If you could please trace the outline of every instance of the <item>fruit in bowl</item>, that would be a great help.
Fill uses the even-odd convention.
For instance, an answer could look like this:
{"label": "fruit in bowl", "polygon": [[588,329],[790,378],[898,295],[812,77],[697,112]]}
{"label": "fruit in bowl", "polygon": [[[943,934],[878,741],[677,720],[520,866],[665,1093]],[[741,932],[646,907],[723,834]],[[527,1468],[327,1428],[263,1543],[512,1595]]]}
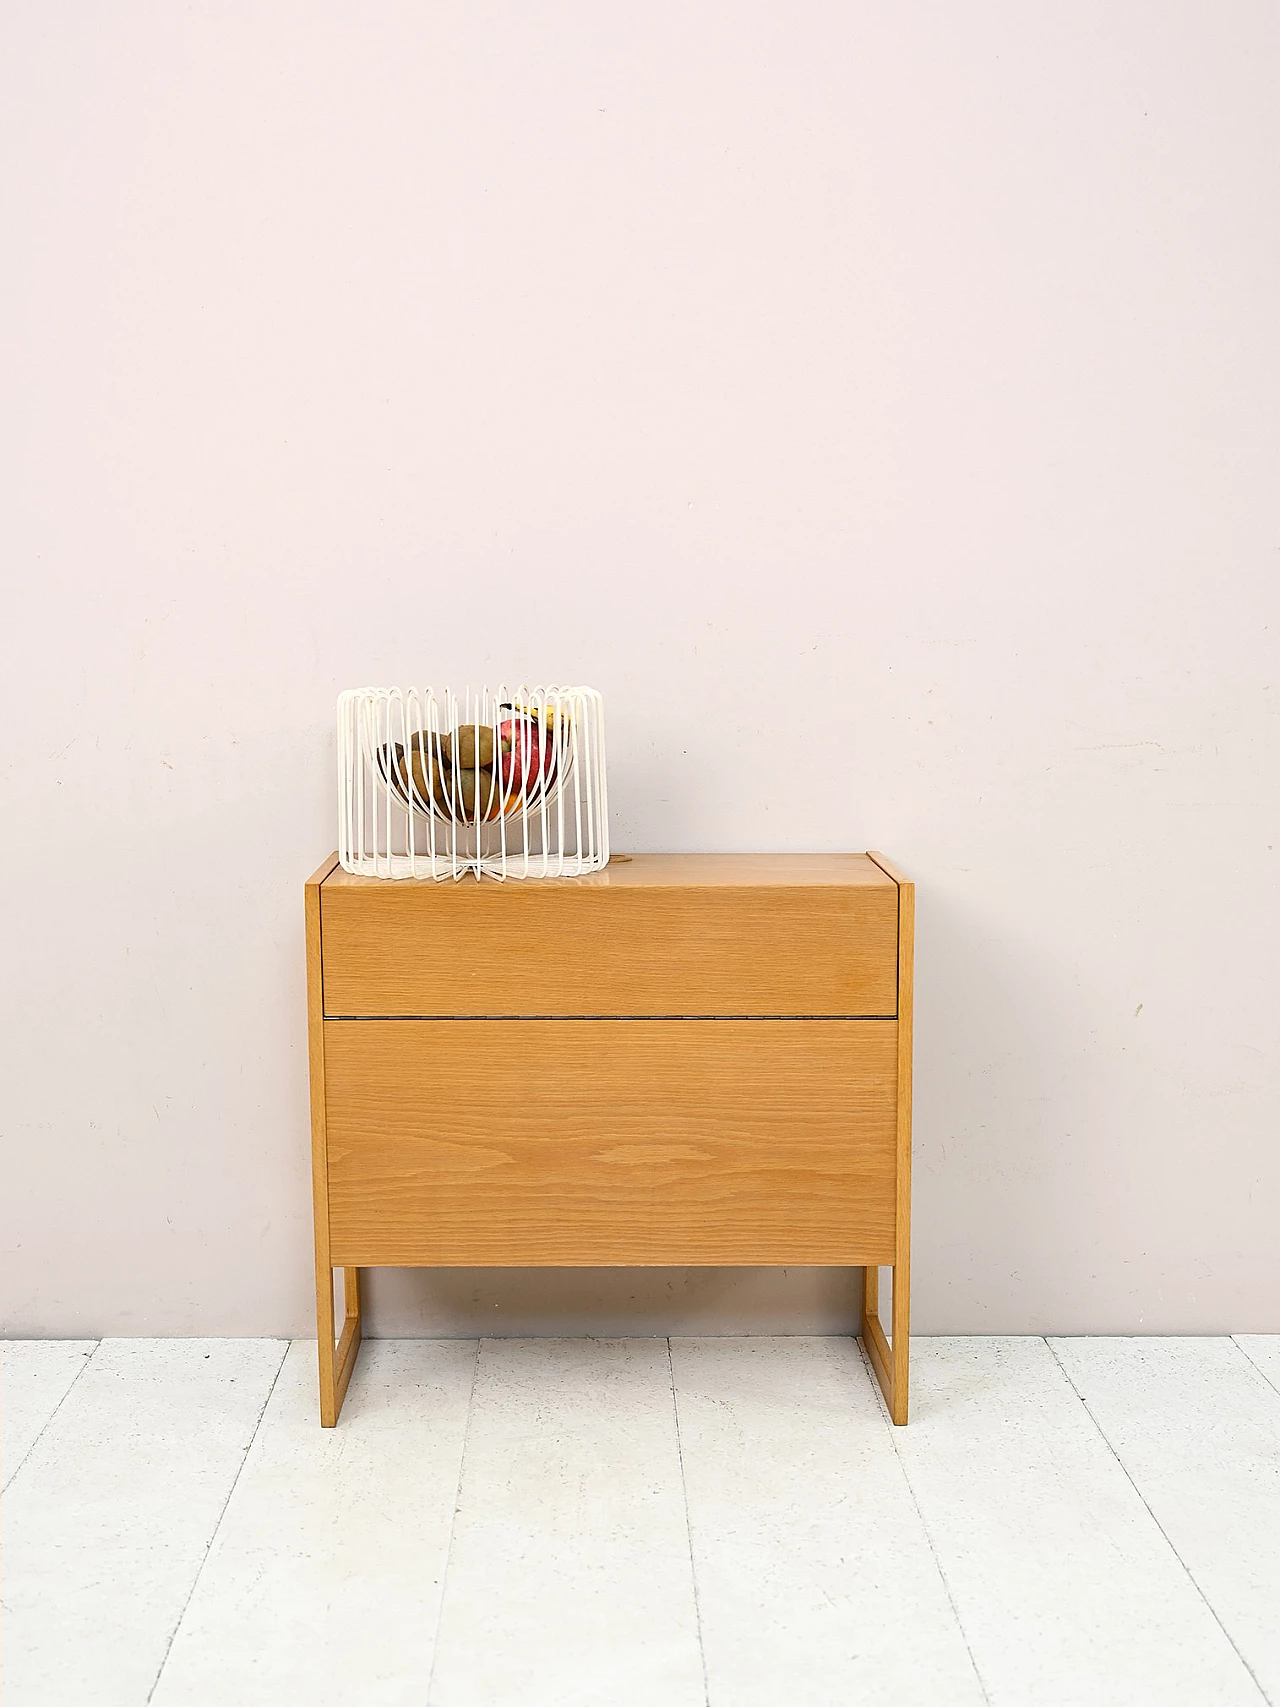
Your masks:
{"label": "fruit in bowl", "polygon": [[552,781],[555,767],[554,741],[551,729],[541,724],[520,708],[508,707],[516,714],[497,725],[503,788],[516,796],[524,793],[535,795]]}
{"label": "fruit in bowl", "polygon": [[453,734],[443,734],[440,739],[446,762],[453,766],[472,769],[492,768],[495,748],[495,731],[490,725],[462,724]]}
{"label": "fruit in bowl", "polygon": [[457,764],[452,770],[450,803],[456,810],[457,817],[462,821],[474,822],[478,815],[482,820],[489,821],[499,816],[501,808],[501,785],[490,768],[482,767],[465,768]]}
{"label": "fruit in bowl", "polygon": [[493,821],[545,803],[557,778],[556,720],[564,716],[551,708],[540,714],[518,705],[503,704],[496,724],[464,724],[449,732],[413,731],[408,738],[408,751],[401,742],[388,742],[376,749],[376,769],[404,806],[420,813],[431,813],[457,824]]}
{"label": "fruit in bowl", "polygon": [[433,799],[438,808],[447,814],[449,810],[449,773],[430,740],[415,736],[410,738],[408,759],[403,743],[395,742],[379,747],[376,754],[378,771],[383,782],[389,781],[393,790],[404,805],[420,812],[430,812]]}

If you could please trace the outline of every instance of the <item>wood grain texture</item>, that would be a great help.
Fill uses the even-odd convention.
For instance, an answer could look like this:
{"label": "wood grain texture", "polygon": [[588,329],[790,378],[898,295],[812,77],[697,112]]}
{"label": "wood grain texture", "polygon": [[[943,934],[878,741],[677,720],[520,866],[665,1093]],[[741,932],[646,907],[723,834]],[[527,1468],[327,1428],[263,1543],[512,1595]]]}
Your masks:
{"label": "wood grain texture", "polygon": [[[863,886],[886,889],[895,879],[867,853],[639,853],[614,856],[606,870],[577,878],[537,879],[535,887],[580,888],[702,888],[728,887]],[[429,888],[438,886],[430,879],[399,881],[391,885],[386,879],[358,876],[332,868],[327,883],[333,889]]]}
{"label": "wood grain texture", "polygon": [[891,1339],[894,1364],[892,1414],[895,1425],[907,1424],[909,1390],[910,1277],[912,1158],[914,953],[915,889],[911,881],[899,880],[899,963],[896,1138],[896,1227]]}
{"label": "wood grain texture", "polygon": [[885,1336],[878,1314],[873,1312],[864,1318],[863,1343],[875,1374],[883,1392],[892,1418],[896,1423],[893,1406],[894,1386],[893,1354]]}
{"label": "wood grain texture", "polygon": [[360,1343],[360,1310],[358,1270],[349,1269],[344,1277],[345,1318],[341,1342],[335,1352],[333,1283],[329,1236],[328,1177],[323,1002],[323,955],[320,887],[338,866],[336,852],[308,880],[304,889],[304,903],[307,985],[315,1271],[317,1310],[319,1395],[322,1426],[335,1426]]}
{"label": "wood grain texture", "polygon": [[334,1397],[334,1314],[329,1239],[328,1176],[325,1111],[325,1070],[323,1004],[323,971],[320,886],[336,864],[336,854],[307,881],[304,892],[307,988],[315,1273],[321,1425],[332,1427],[337,1418]]}
{"label": "wood grain texture", "polygon": [[891,1342],[887,1347],[878,1315],[878,1274],[864,1276],[863,1336],[895,1424],[906,1425],[909,1406],[910,1253],[912,1155],[914,931],[915,885],[878,851],[867,854],[898,885],[897,972],[898,1044],[896,1068],[896,1189]]}
{"label": "wood grain texture", "polygon": [[892,1021],[326,1021],[330,1260],[359,1265],[887,1264],[895,1258],[896,1024]]}
{"label": "wood grain texture", "polygon": [[329,1426],[336,1425],[351,1377],[362,1340],[362,1323],[359,1315],[347,1314],[334,1356],[334,1371],[332,1401],[333,1422]]}
{"label": "wood grain texture", "polygon": [[318,887],[335,875],[345,875],[340,872],[339,863],[339,855],[336,851],[327,856],[306,881],[305,888]]}
{"label": "wood grain texture", "polygon": [[525,882],[381,882],[336,872],[324,883],[325,1009],[327,1016],[894,1016],[896,1012],[898,891],[866,856],[681,856],[635,855],[630,862],[584,879]]}
{"label": "wood grain texture", "polygon": [[898,887],[911,886],[911,880],[892,862],[882,852],[869,850],[865,856],[884,876]]}

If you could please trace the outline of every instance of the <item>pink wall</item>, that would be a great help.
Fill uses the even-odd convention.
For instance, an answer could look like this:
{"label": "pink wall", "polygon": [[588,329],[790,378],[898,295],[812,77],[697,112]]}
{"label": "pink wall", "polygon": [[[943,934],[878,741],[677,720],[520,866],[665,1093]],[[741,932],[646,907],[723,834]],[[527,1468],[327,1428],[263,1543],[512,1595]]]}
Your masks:
{"label": "pink wall", "polygon": [[[4,776],[2,1321],[16,1333],[307,1332],[311,1316],[300,883],[334,843],[332,700],[346,684],[522,675],[591,681],[608,695],[617,848],[885,848],[919,880],[916,1319],[921,1331],[1280,1329],[1277,807],[1280,136],[1273,9],[1260,4],[576,4],[24,3],[0,23],[0,447]],[[374,1310],[383,1331],[842,1327],[852,1296],[840,1275],[383,1276]]]}

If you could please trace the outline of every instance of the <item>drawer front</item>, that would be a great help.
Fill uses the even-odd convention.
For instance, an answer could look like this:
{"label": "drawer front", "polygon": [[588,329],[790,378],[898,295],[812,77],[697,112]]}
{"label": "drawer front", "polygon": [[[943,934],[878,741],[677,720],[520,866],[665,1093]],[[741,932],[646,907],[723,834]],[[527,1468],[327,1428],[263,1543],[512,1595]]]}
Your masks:
{"label": "drawer front", "polygon": [[719,1016],[814,1015],[894,1017],[897,1010],[897,889],[887,880],[859,885],[599,887],[569,883],[327,885],[321,890],[324,1012],[329,1016]]}
{"label": "drawer front", "polygon": [[893,1021],[367,1021],[328,1021],[324,1026],[330,1233],[334,1265],[884,1264],[894,1261],[896,1025]]}

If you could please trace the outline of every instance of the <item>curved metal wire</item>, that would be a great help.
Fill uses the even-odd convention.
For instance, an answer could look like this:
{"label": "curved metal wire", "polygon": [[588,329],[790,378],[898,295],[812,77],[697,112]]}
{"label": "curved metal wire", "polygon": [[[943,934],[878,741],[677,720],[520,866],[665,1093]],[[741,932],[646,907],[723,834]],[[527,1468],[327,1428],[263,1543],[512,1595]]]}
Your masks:
{"label": "curved metal wire", "polygon": [[342,692],[337,703],[339,855],[343,870],[382,878],[541,877],[582,875],[603,868],[609,857],[603,701],[594,689],[519,684],[437,695],[431,688],[364,688]]}

